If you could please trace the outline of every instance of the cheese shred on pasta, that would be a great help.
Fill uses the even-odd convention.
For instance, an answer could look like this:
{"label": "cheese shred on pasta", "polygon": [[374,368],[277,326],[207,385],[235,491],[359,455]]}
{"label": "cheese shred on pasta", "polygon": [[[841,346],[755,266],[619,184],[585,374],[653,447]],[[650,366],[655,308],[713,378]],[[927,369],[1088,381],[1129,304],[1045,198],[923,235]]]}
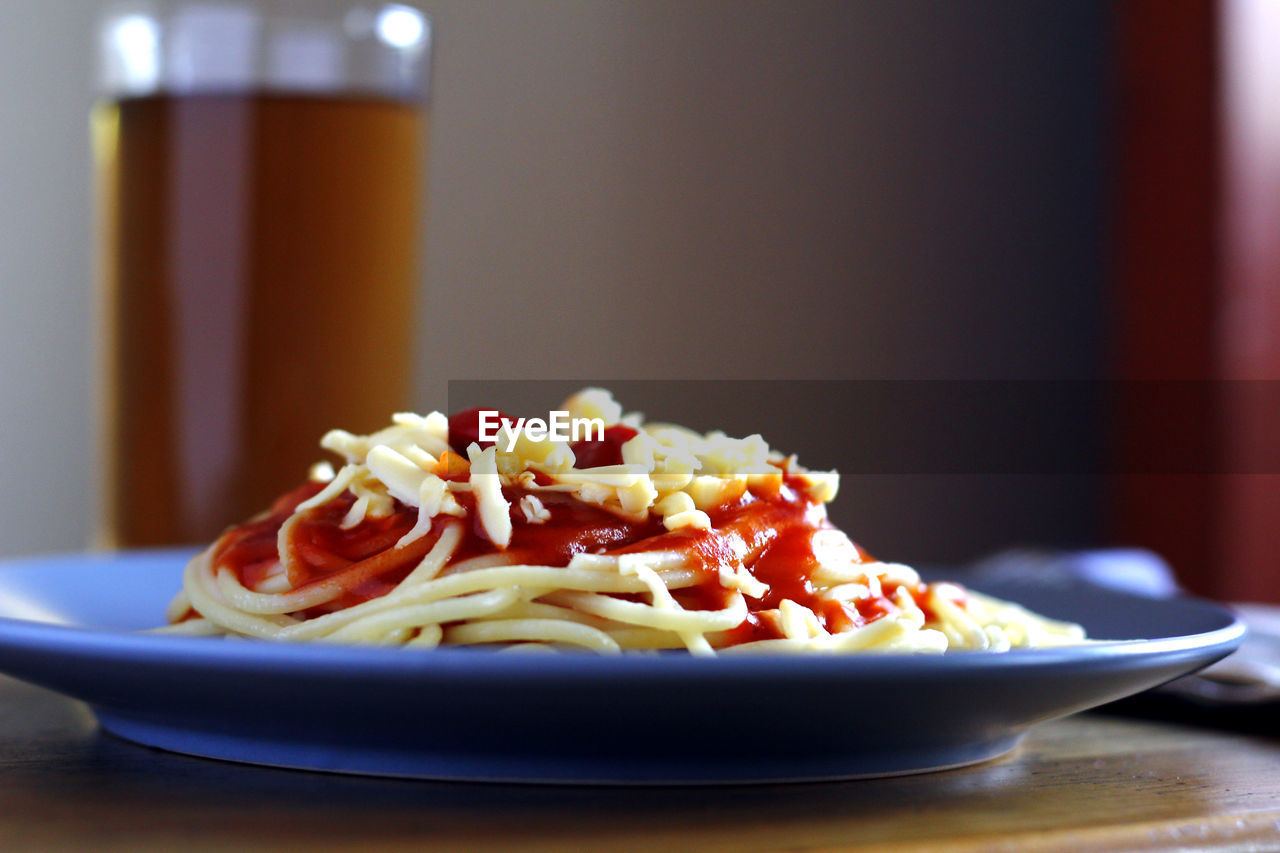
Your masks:
{"label": "cheese shred on pasta", "polygon": [[505,421],[494,443],[478,441],[477,409],[456,416],[397,414],[388,428],[364,437],[335,429],[321,441],[343,464],[318,463],[309,482],[280,498],[267,512],[228,531],[189,563],[164,632],[431,648],[443,645],[489,645],[508,650],[582,649],[601,653],[677,649],[696,655],[804,652],[942,652],[954,649],[992,650],[1083,642],[1083,629],[947,583],[926,583],[908,566],[876,561],[828,522],[825,506],[839,490],[837,473],[809,471],[754,436],[739,440],[627,416],[605,390],[585,389],[562,406],[574,418],[597,418],[606,425],[604,434],[574,442],[532,437]]}

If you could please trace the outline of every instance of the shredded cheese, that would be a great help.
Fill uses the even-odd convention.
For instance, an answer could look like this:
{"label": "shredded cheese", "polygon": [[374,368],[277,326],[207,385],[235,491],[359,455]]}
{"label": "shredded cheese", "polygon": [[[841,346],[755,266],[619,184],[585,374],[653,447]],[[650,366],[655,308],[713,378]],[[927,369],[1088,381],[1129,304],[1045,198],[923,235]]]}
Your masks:
{"label": "shredded cheese", "polygon": [[[335,429],[324,436],[322,446],[342,458],[345,464],[337,474],[327,462],[313,466],[312,480],[328,483],[322,494],[329,495],[346,488],[357,498],[343,525],[391,513],[396,502],[419,510],[418,522],[403,542],[426,533],[435,517],[466,515],[454,492],[471,491],[482,532],[497,547],[506,548],[512,537],[512,506],[502,492],[504,485],[530,492],[557,491],[633,520],[657,516],[667,530],[710,528],[709,511],[755,487],[780,488],[785,470],[801,484],[807,497],[820,504],[833,500],[839,487],[837,472],[810,471],[770,448],[759,434],[737,439],[720,432],[702,434],[671,424],[646,424],[638,413],[627,414],[605,389],[587,388],[562,404],[572,417],[599,418],[607,425],[630,426],[637,434],[620,445],[622,464],[579,469],[570,443],[549,437],[533,439],[524,431],[512,436],[504,425],[494,446],[483,448],[473,442],[465,460],[449,450],[448,419],[443,413],[394,415],[392,425],[366,436]],[[545,523],[551,515],[535,494],[525,494],[515,509],[529,524]],[[751,585],[743,579],[729,577],[730,586]]]}

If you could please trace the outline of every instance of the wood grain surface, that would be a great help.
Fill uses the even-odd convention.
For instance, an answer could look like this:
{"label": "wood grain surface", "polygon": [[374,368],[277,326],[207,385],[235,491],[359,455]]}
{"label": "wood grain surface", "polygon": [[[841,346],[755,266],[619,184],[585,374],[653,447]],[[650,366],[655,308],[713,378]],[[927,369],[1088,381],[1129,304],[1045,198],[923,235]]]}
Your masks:
{"label": "wood grain surface", "polygon": [[780,786],[631,789],[442,783],[319,774],[224,763],[146,749],[100,733],[86,706],[0,676],[0,851],[331,850],[658,850],[754,851],[921,850],[1280,850],[1280,740],[1087,714],[1038,726],[1017,752],[997,761],[965,769],[877,780]]}

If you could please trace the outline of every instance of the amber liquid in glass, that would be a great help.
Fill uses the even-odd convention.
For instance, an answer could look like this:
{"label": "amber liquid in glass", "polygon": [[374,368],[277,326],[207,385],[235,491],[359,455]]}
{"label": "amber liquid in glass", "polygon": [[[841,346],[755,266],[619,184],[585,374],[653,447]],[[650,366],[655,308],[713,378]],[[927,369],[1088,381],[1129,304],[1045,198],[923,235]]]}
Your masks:
{"label": "amber liquid in glass", "polygon": [[209,541],[225,527],[264,510],[275,496],[305,479],[311,464],[327,456],[317,443],[327,429],[374,430],[409,404],[423,113],[418,106],[377,98],[231,94],[139,97],[101,103],[93,116],[99,192],[104,487],[100,544],[123,547]]}

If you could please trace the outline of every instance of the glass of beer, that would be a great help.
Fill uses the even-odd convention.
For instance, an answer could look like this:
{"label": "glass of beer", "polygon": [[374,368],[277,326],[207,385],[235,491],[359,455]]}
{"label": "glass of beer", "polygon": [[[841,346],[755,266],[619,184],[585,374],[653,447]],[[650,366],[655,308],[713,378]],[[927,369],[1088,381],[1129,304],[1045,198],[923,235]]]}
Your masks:
{"label": "glass of beer", "polygon": [[129,547],[209,541],[227,525],[265,510],[275,496],[302,482],[321,453],[317,441],[331,427],[370,431],[410,405],[412,330],[430,46],[430,22],[420,11],[402,4],[222,0],[119,6],[100,25],[102,96],[92,116],[97,202],[102,497],[99,545]]}

